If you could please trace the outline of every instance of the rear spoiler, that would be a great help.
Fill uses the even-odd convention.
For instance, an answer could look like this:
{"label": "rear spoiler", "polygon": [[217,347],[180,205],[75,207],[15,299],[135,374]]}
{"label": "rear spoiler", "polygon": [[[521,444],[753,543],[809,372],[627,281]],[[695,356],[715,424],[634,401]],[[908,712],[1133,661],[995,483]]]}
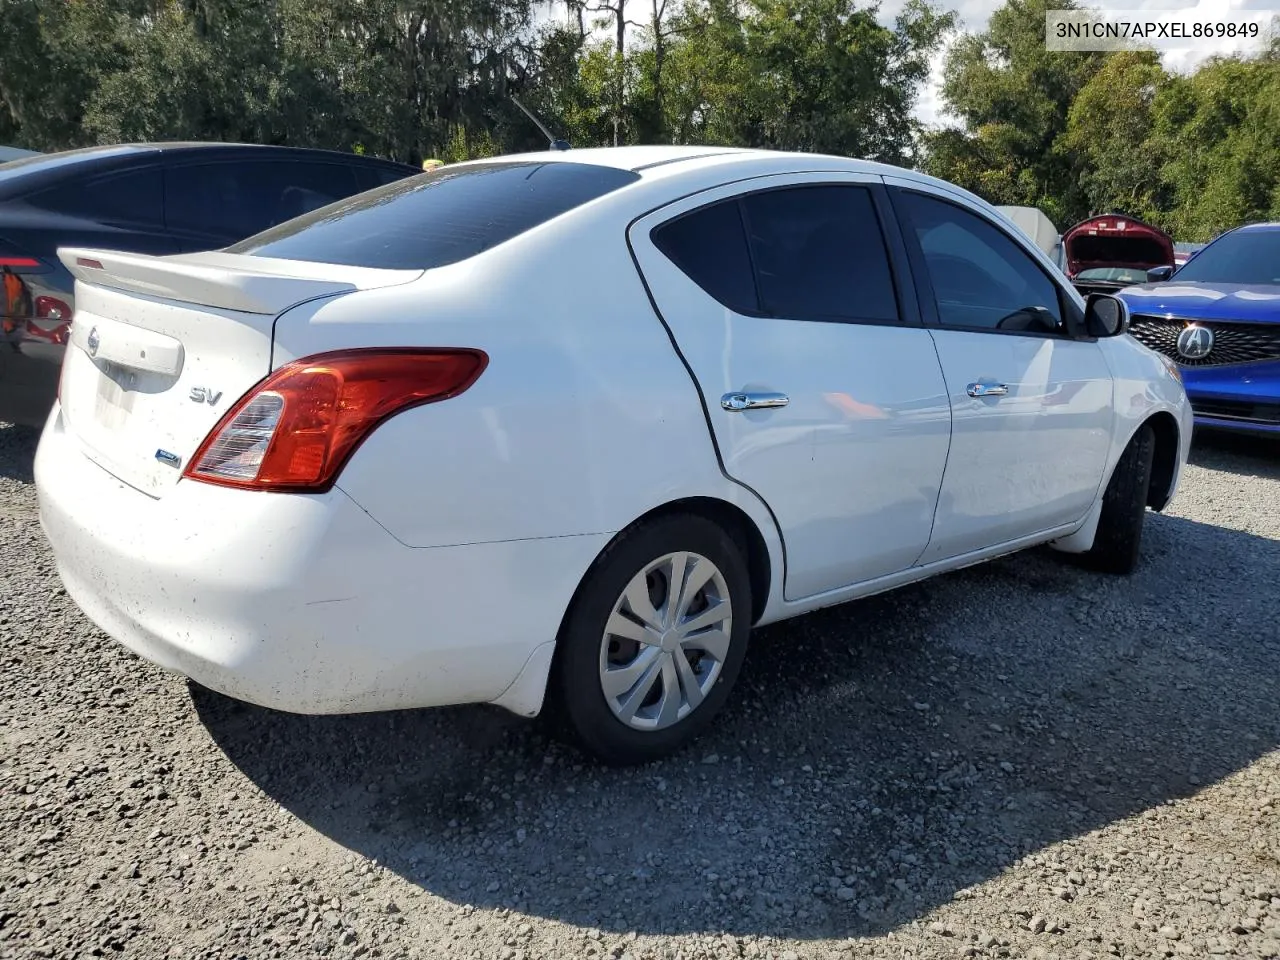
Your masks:
{"label": "rear spoiler", "polygon": [[[217,252],[159,256],[84,248],[67,247],[58,249],[58,258],[79,282],[193,304],[253,314],[275,315],[302,301],[406,282],[421,275],[421,270],[389,270],[342,267],[327,264],[269,259]],[[331,278],[338,271],[343,279]]]}

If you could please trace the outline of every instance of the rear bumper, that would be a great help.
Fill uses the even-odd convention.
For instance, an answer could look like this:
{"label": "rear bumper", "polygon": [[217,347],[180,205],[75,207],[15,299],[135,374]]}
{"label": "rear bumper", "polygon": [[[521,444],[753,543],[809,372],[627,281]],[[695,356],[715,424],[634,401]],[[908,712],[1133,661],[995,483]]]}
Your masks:
{"label": "rear bumper", "polygon": [[1185,386],[1195,414],[1195,424],[1199,427],[1249,433],[1280,434],[1280,361],[1217,367],[1183,367],[1183,374]]}
{"label": "rear bumper", "polygon": [[237,491],[182,480],[158,501],[120,482],[85,457],[55,411],[42,438],[34,465],[42,522],[67,592],[96,625],[139,656],[224,694],[267,707],[298,713],[342,713],[493,701],[511,686],[537,647],[553,639],[579,578],[603,544],[603,538],[570,538],[418,549],[404,547],[340,490],[309,497]]}

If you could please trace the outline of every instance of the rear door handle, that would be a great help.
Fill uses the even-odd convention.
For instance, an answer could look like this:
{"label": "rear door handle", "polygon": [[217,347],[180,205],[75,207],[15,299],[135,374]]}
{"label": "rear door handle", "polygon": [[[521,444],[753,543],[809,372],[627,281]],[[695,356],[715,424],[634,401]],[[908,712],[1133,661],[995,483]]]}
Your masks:
{"label": "rear door handle", "polygon": [[754,409],[785,407],[789,402],[789,397],[781,393],[763,393],[728,393],[722,396],[720,403],[723,409],[730,412],[738,412]]}
{"label": "rear door handle", "polygon": [[992,397],[998,397],[1007,395],[1009,391],[1007,385],[1001,384],[969,383],[966,389],[967,394],[971,397],[979,398]]}

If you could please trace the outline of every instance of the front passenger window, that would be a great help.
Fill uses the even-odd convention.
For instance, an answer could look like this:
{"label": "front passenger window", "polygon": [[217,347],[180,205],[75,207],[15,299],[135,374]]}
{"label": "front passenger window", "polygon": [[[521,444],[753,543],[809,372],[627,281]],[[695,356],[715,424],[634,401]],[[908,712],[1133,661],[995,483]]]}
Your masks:
{"label": "front passenger window", "polygon": [[1054,333],[1064,329],[1058,287],[1023,249],[992,224],[954,204],[919,193],[906,191],[898,195],[922,250],[933,289],[941,325],[947,327],[1015,332]]}

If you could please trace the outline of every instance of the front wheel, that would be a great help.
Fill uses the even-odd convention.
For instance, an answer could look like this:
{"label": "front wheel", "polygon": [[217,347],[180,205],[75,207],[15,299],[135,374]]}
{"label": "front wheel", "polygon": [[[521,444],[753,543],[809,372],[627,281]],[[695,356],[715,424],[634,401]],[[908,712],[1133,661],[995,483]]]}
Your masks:
{"label": "front wheel", "polygon": [[698,515],[672,515],[644,523],[620,537],[597,561],[574,602],[559,637],[549,708],[577,743],[607,764],[646,763],[670,754],[703,732],[722,708],[737,677],[746,651],[751,615],[750,582],[741,546],[718,525]]}
{"label": "front wheel", "polygon": [[1104,494],[1100,519],[1093,546],[1081,558],[1086,564],[1100,571],[1118,574],[1131,574],[1138,564],[1155,450],[1155,435],[1151,425],[1144,424],[1133,437],[1120,458]]}

